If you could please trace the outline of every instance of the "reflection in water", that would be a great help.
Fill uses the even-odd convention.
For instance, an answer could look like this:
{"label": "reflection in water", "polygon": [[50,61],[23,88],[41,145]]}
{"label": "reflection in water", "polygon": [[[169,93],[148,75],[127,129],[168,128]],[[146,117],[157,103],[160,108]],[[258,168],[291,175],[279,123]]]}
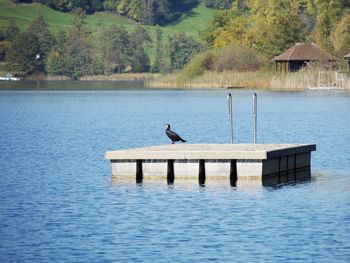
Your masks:
{"label": "reflection in water", "polygon": [[128,176],[122,177],[112,176],[111,185],[120,186],[130,186],[134,185],[143,186],[152,186],[158,188],[181,189],[194,190],[199,188],[197,187],[202,187],[219,190],[220,189],[227,189],[231,188],[239,190],[244,190],[255,191],[266,187],[274,189],[279,189],[285,186],[295,186],[299,184],[303,184],[311,181],[311,176],[300,176],[295,179],[294,177],[290,177],[289,176],[290,180],[278,178],[272,178],[261,180],[239,179],[236,181],[232,181],[228,178],[222,177],[210,177],[206,179],[205,184],[201,184],[200,180],[194,177],[184,177],[176,178],[172,183],[168,183],[166,177],[153,176],[149,176],[144,179],[141,183],[136,182],[135,178]]}
{"label": "reflection in water", "polygon": [[0,82],[0,90],[37,90],[48,91],[52,90],[59,91],[70,91],[74,90],[87,91],[87,90],[94,91],[119,90],[123,90],[127,89],[132,90],[139,89],[143,89],[144,85],[143,81],[22,81],[18,82]]}

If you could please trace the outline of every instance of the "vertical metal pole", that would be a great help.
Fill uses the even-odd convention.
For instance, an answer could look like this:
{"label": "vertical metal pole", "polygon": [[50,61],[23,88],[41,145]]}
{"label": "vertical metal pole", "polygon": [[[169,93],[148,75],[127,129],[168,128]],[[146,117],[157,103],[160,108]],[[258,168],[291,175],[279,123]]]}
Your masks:
{"label": "vertical metal pole", "polygon": [[230,121],[230,126],[231,140],[231,144],[233,144],[233,124],[232,103],[232,97],[230,92],[227,96],[228,108],[229,117]]}
{"label": "vertical metal pole", "polygon": [[253,98],[253,109],[254,121],[253,138],[253,143],[256,144],[257,142],[257,95],[258,94],[254,93]]}

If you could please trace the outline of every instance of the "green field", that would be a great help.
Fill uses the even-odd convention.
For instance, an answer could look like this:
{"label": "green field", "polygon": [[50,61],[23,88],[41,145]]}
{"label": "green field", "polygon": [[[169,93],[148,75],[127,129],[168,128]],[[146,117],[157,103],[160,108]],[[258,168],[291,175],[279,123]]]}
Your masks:
{"label": "green field", "polygon": [[[0,0],[0,24],[6,26],[10,19],[14,19],[21,31],[26,31],[31,21],[41,12],[49,25],[52,32],[56,33],[59,29],[68,30],[72,20],[72,15],[56,11],[50,8],[37,3],[29,4],[15,4],[7,0]],[[198,39],[198,31],[206,28],[213,15],[214,11],[207,8],[201,5],[199,5],[188,13],[184,15],[177,21],[162,28],[165,37],[175,32],[184,32],[193,37]],[[126,30],[131,31],[138,26],[138,23],[130,19],[118,15],[105,12],[100,12],[87,16],[87,25],[91,31],[93,36],[97,36],[100,31],[100,25],[107,27],[114,25],[120,25],[124,26]],[[155,27],[151,26],[145,26],[145,28],[151,32],[154,32]]]}
{"label": "green field", "polygon": [[[41,13],[49,25],[51,32],[56,33],[61,29],[66,31],[70,29],[72,18],[72,14],[59,12],[38,3],[28,4],[15,4],[8,0],[0,0],[0,26],[5,27],[9,23],[10,19],[13,19],[19,27],[21,31],[26,31],[30,23]],[[186,14],[185,14],[177,21],[160,28],[163,30],[163,40],[165,44],[169,36],[170,35],[176,32],[184,32],[190,36],[198,40],[199,38],[198,32],[206,28],[209,22],[212,18],[214,14],[213,10],[209,9],[202,5],[198,5],[198,6]],[[95,44],[98,39],[98,35],[101,30],[101,26],[108,27],[112,25],[117,25],[122,26],[129,32],[134,30],[139,24],[132,20],[119,15],[106,12],[99,12],[92,15],[88,15],[86,21],[88,29],[92,34],[92,40]],[[155,55],[155,44],[149,48],[148,53],[152,61],[154,61]],[[153,39],[155,39],[155,26],[142,26],[149,31]]]}

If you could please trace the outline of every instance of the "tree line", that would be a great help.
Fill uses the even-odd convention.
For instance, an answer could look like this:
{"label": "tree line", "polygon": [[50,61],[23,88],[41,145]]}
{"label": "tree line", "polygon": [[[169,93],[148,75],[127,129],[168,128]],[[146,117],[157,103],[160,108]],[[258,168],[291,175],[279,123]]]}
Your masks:
{"label": "tree line", "polygon": [[28,3],[37,2],[50,7],[55,10],[63,12],[69,12],[80,7],[86,14],[91,14],[100,11],[106,11],[119,14],[132,19],[142,24],[151,25],[163,25],[175,20],[184,13],[188,11],[198,4],[200,0],[12,0],[17,3]]}
{"label": "tree line", "polygon": [[[73,10],[74,18],[71,28],[68,32],[61,31],[55,35],[51,34],[44,18],[40,15],[30,24],[27,32],[21,32],[12,20],[5,29],[0,26],[0,61],[6,60],[9,70],[25,75],[37,72],[53,75],[63,75],[68,76],[72,79],[77,79],[84,75],[108,74],[128,72],[169,72],[181,69],[196,55],[202,52],[187,69],[188,75],[195,75],[204,70],[224,71],[229,70],[256,70],[262,65],[269,65],[272,58],[285,50],[297,42],[312,41],[328,51],[341,57],[349,52],[350,42],[350,4],[348,0],[236,0],[232,1],[216,0],[209,1],[203,0],[205,4],[215,5],[219,9],[205,31],[200,32],[201,43],[183,33],[175,33],[164,40],[162,28],[158,26],[153,34],[139,26],[132,32],[127,32],[124,27],[112,26],[107,28],[101,25],[97,39],[93,39],[85,23],[86,12],[80,8]],[[149,55],[151,47],[155,52],[154,59],[150,59]],[[225,10],[227,4],[231,7]]]}
{"label": "tree line", "polygon": [[218,9],[225,9],[230,7],[233,1],[234,0],[12,0],[16,3],[30,3],[37,2],[50,7],[51,8],[63,12],[69,12],[77,8],[82,9],[86,14],[90,14],[102,11],[106,11],[119,14],[125,16],[145,25],[163,25],[176,20],[184,13],[186,13],[201,2],[209,8]]}
{"label": "tree line", "polygon": [[349,52],[350,44],[350,0],[345,0],[235,0],[231,5],[230,9],[218,11],[207,29],[201,33],[201,38],[206,42],[209,47],[216,48],[224,47],[228,45],[235,45],[253,49],[268,60],[279,54],[297,42],[313,41],[319,46],[339,56],[343,56]]}
{"label": "tree line", "polygon": [[[67,76],[72,79],[78,79],[84,75],[97,75],[102,74],[107,75],[126,72],[138,73],[143,72],[168,72],[182,68],[193,56],[201,51],[202,47],[197,41],[183,33],[177,33],[170,35],[166,45],[163,40],[163,33],[160,27],[156,27],[155,40],[141,25],[132,32],[128,32],[122,27],[114,25],[107,28],[102,25],[97,40],[93,38],[85,22],[86,14],[76,9],[70,30],[66,32],[61,30],[57,34],[53,34],[49,31],[49,27],[43,16],[39,14],[37,18],[31,22],[26,32],[20,32],[14,21],[10,21],[6,28],[0,31],[0,61],[5,60],[8,70],[22,76],[38,73]],[[149,56],[148,52],[155,44],[155,56],[152,62]]]}

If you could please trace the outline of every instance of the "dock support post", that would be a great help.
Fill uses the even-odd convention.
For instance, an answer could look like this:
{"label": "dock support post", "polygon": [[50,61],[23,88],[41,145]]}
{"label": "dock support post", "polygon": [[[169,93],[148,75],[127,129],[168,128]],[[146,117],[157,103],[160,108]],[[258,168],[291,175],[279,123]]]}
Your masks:
{"label": "dock support post", "polygon": [[174,160],[168,160],[167,163],[167,184],[170,185],[174,184]]}
{"label": "dock support post", "polygon": [[143,179],[143,173],[142,164],[142,160],[136,160],[136,183],[138,184],[142,183]]}
{"label": "dock support post", "polygon": [[279,160],[279,168],[278,172],[279,170],[278,174],[278,178],[279,180],[278,182],[280,185],[281,181],[281,159],[282,159],[280,155]]}
{"label": "dock support post", "polygon": [[232,187],[236,187],[237,179],[237,160],[231,160],[230,165],[230,184]]}
{"label": "dock support post", "polygon": [[293,169],[294,175],[294,181],[298,180],[297,179],[296,166],[296,164],[297,154],[294,154],[294,165]]}
{"label": "dock support post", "polygon": [[203,160],[199,160],[199,185],[204,186],[205,184],[206,177],[205,170],[205,161]]}
{"label": "dock support post", "polygon": [[287,178],[286,180],[288,183],[289,179],[289,155],[287,155],[286,166],[286,178]]}

